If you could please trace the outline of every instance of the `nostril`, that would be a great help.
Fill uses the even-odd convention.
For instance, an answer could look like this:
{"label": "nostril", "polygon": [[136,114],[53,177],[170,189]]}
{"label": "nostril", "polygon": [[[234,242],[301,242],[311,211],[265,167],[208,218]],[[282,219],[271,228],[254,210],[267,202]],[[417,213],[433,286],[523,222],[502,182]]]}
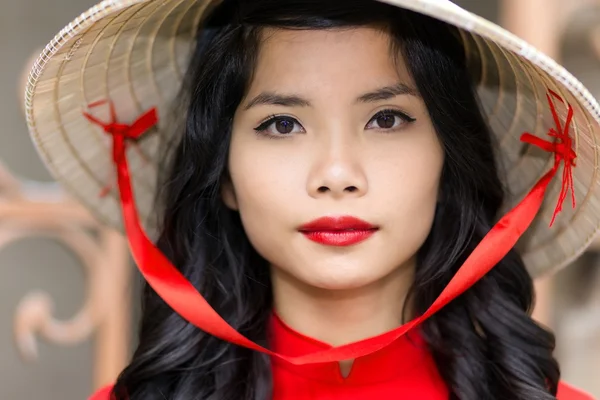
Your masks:
{"label": "nostril", "polygon": [[352,193],[358,190],[359,189],[355,186],[350,186],[346,188],[345,191]]}
{"label": "nostril", "polygon": [[320,193],[324,193],[328,191],[329,190],[326,186],[322,186],[318,188],[318,192]]}

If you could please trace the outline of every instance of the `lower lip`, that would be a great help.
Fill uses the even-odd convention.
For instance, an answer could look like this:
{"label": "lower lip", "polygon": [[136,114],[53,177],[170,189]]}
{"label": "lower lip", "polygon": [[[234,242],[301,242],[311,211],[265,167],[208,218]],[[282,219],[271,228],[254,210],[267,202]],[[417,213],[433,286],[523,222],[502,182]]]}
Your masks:
{"label": "lower lip", "polygon": [[364,241],[373,235],[376,231],[376,229],[366,229],[364,230],[353,230],[331,231],[316,231],[302,232],[308,239],[320,244],[331,246],[350,246]]}

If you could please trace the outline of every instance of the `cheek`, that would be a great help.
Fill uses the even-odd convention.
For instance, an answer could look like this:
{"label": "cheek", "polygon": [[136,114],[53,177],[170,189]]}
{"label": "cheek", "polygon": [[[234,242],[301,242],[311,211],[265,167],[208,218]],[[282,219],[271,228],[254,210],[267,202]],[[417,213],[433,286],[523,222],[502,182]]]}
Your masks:
{"label": "cheek", "polygon": [[265,247],[271,247],[276,244],[273,239],[278,233],[287,228],[293,226],[293,217],[300,207],[303,172],[300,168],[305,164],[277,152],[265,152],[251,143],[241,144],[237,146],[232,143],[229,168],[241,219],[245,230],[251,242],[259,252]]}
{"label": "cheek", "polygon": [[375,179],[382,179],[377,185],[385,194],[383,196],[397,205],[398,210],[405,210],[405,212],[410,212],[415,208],[427,207],[437,202],[441,173],[442,165],[437,159],[424,157],[419,159],[408,157],[406,159],[396,162],[391,166],[386,166],[387,170],[393,172],[386,174],[378,174]]}
{"label": "cheek", "polygon": [[392,143],[388,146],[378,145],[377,152],[368,156],[374,166],[369,175],[378,189],[385,189],[392,196],[402,199],[400,203],[413,202],[419,202],[432,197],[436,200],[444,159],[443,150],[435,134],[428,132],[418,132],[403,141]]}
{"label": "cheek", "polygon": [[274,152],[266,152],[254,149],[251,145],[237,152],[235,147],[230,154],[230,160],[229,169],[240,210],[247,209],[267,209],[274,204],[281,205],[282,201],[291,196],[294,187],[298,187],[298,180],[301,173],[301,164]]}
{"label": "cheek", "polygon": [[372,188],[375,201],[381,210],[384,221],[388,221],[389,227],[393,234],[404,243],[408,244],[414,241],[414,245],[419,247],[428,235],[432,225],[438,198],[441,175],[444,159],[442,150],[438,143],[431,145],[404,150],[397,148],[395,154],[377,158],[379,160],[371,174]]}

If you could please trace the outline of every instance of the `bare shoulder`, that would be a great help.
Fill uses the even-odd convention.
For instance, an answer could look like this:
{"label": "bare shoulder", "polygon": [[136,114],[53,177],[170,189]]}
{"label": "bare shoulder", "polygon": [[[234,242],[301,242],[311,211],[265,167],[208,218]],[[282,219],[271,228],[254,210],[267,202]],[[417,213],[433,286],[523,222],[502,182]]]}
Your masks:
{"label": "bare shoulder", "polygon": [[597,400],[593,396],[564,382],[560,381],[557,396],[557,400]]}

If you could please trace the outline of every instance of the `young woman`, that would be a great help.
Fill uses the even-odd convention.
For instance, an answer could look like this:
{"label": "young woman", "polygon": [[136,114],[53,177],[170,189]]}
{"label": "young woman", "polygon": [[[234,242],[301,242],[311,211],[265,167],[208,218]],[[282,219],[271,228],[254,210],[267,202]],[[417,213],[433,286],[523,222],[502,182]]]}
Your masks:
{"label": "young woman", "polygon": [[27,93],[28,120],[34,138],[51,171],[105,222],[125,228],[137,265],[146,279],[138,348],[115,384],[96,394],[94,399],[145,400],[374,399],[569,400],[589,397],[560,383],[552,334],[529,317],[533,302],[532,275],[563,266],[583,251],[600,225],[600,213],[593,207],[598,187],[594,154],[599,133],[600,107],[584,88],[561,67],[505,31],[445,1],[437,0],[344,0],[122,1],[103,2],[67,27],[45,51],[33,71]]}

